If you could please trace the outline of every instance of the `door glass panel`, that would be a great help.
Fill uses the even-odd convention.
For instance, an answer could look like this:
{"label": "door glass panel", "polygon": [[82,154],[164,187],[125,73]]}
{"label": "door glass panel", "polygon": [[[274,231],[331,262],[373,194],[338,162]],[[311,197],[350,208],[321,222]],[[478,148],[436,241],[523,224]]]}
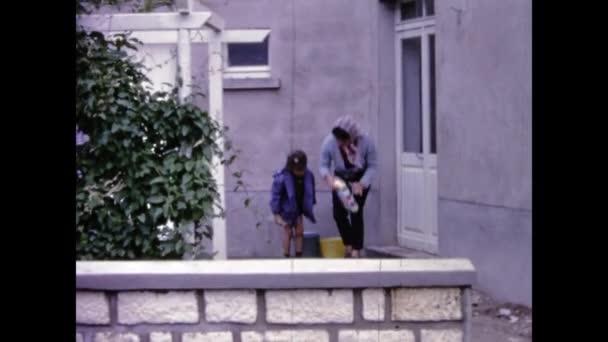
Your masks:
{"label": "door glass panel", "polygon": [[435,35],[429,35],[429,58],[430,72],[429,76],[430,90],[430,147],[432,155],[437,153],[436,140],[436,103],[435,70]]}
{"label": "door glass panel", "polygon": [[402,40],[402,86],[403,146],[403,151],[413,153],[422,153],[422,122],[421,61],[421,37],[414,37]]}
{"label": "door glass panel", "polygon": [[434,9],[434,0],[425,0],[425,6],[426,16],[430,16],[435,14]]}

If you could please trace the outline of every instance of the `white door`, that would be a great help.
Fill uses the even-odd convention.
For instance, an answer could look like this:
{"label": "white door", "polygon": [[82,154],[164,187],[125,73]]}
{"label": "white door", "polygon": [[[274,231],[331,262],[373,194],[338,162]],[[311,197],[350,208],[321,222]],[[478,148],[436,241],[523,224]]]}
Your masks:
{"label": "white door", "polygon": [[435,76],[434,67],[435,51],[434,46],[435,40],[434,18],[417,18],[413,20],[401,20],[401,13],[397,13],[396,36],[397,86],[396,123],[397,140],[398,210],[398,241],[401,246],[431,253],[438,253],[437,212],[437,159],[435,125]]}

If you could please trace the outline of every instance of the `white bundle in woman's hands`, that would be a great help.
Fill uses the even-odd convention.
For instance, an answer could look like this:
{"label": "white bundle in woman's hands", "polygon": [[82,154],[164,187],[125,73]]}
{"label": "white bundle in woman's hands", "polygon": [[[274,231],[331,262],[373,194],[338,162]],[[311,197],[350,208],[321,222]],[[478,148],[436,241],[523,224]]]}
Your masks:
{"label": "white bundle in woman's hands", "polygon": [[359,208],[357,203],[349,188],[343,180],[337,177],[334,177],[333,182],[333,188],[337,193],[345,209],[353,213],[357,212]]}

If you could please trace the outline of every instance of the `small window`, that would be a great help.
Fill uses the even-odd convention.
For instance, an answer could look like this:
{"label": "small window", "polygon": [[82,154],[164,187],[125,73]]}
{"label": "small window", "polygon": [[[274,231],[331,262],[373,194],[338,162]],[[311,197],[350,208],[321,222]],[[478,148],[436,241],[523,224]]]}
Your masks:
{"label": "small window", "polygon": [[400,5],[401,19],[402,21],[417,18],[422,16],[422,0],[408,0],[401,3]]}
{"label": "small window", "polygon": [[263,42],[257,43],[228,43],[226,49],[226,54],[227,58],[226,63],[225,78],[270,78],[269,35]]}
{"label": "small window", "polygon": [[434,15],[434,0],[402,0],[400,3],[400,17],[401,21],[404,21]]}
{"label": "small window", "polygon": [[232,43],[228,44],[228,66],[265,66],[269,64],[268,42],[269,36],[262,43]]}

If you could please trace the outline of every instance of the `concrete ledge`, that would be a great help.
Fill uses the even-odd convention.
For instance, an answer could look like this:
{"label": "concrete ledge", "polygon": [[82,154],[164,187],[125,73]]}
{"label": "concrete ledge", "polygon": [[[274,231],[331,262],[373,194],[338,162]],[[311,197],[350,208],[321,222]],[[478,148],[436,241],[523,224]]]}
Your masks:
{"label": "concrete ledge", "polygon": [[225,78],[223,81],[223,86],[224,90],[271,90],[280,88],[280,79],[276,78]]}
{"label": "concrete ledge", "polygon": [[365,248],[368,257],[389,258],[421,259],[439,258],[438,256],[428,253],[412,249],[402,247],[398,246],[370,246]]}
{"label": "concrete ledge", "polygon": [[76,263],[76,288],[82,290],[202,289],[252,289],[347,288],[387,287],[449,287],[472,286],[476,278],[475,270],[470,260],[462,259],[325,259],[272,260],[257,259],[253,260],[197,261],[82,261]]}

